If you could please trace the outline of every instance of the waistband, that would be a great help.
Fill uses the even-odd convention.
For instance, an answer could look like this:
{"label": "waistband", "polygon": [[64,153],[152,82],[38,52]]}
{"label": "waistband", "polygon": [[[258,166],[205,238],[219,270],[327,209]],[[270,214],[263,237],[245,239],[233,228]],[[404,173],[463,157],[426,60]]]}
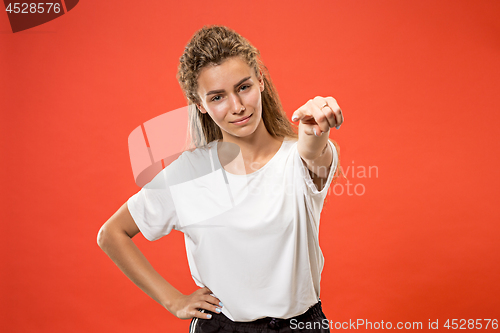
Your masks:
{"label": "waistband", "polygon": [[266,328],[277,329],[292,325],[291,324],[290,321],[295,319],[294,323],[295,322],[306,322],[324,316],[321,305],[321,301],[318,301],[315,305],[311,306],[306,312],[300,315],[286,319],[280,318],[267,317],[248,322],[235,322],[231,320],[221,313],[215,313],[210,311],[204,310],[204,312],[212,314],[212,319],[210,320],[215,320],[221,323],[221,326],[244,328],[259,328],[263,329]]}

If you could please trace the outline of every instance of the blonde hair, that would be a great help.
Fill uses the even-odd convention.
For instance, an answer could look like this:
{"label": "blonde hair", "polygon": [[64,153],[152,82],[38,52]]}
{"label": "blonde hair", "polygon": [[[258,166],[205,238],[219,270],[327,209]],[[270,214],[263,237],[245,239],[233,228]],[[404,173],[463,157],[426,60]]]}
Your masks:
{"label": "blonde hair", "polygon": [[264,90],[262,94],[262,118],[267,131],[274,137],[288,137],[297,138],[297,135],[283,110],[279,97],[270,78],[269,73],[259,57],[260,53],[250,42],[230,28],[222,26],[206,26],[195,33],[185,48],[184,52],[180,58],[180,63],[178,67],[177,79],[189,103],[188,111],[189,115],[189,133],[192,147],[201,147],[214,140],[222,139],[222,132],[218,126],[207,113],[201,113],[195,105],[201,102],[197,93],[198,83],[198,77],[201,69],[210,65],[219,65],[228,58],[237,56],[244,60],[255,72],[259,79],[262,72],[264,82]]}

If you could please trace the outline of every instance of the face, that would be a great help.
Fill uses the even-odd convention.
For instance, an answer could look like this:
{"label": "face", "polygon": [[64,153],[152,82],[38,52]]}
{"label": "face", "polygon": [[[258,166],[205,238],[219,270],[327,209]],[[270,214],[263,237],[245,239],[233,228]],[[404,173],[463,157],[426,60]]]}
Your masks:
{"label": "face", "polygon": [[244,137],[254,133],[262,119],[262,108],[261,93],[264,89],[264,83],[261,74],[261,80],[257,77],[255,72],[245,61],[238,57],[233,57],[227,59],[219,65],[205,67],[200,72],[198,79],[198,94],[201,102],[198,106],[199,110],[204,113],[208,113],[217,125],[221,128],[224,139],[228,135],[236,137]]}

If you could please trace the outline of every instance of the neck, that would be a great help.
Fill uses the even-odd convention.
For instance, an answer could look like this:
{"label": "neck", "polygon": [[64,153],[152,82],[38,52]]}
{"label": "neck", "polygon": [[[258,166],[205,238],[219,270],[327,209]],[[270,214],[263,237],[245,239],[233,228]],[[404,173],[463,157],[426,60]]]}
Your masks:
{"label": "neck", "polygon": [[223,131],[223,140],[220,141],[233,143],[239,146],[243,159],[247,161],[255,161],[266,157],[270,154],[274,154],[280,146],[283,140],[282,138],[274,138],[266,129],[262,119],[261,120],[255,132],[248,136],[244,137],[239,137],[233,136]]}

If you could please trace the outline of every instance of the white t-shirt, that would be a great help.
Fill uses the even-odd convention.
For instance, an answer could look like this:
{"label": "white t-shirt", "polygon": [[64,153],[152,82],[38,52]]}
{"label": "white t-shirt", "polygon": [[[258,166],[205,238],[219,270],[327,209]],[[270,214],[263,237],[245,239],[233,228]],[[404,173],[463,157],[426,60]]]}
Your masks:
{"label": "white t-shirt", "polygon": [[224,305],[222,313],[234,321],[251,321],[265,317],[288,318],[304,313],[311,306],[318,302],[320,293],[320,279],[324,261],[318,239],[320,215],[327,192],[338,163],[338,156],[334,145],[329,140],[333,153],[333,159],[327,181],[322,190],[318,191],[297,150],[297,141],[286,139],[271,160],[260,169],[248,175],[234,175],[221,168],[217,151],[217,141],[213,141],[205,147],[183,153],[179,158],[164,169],[147,185],[128,200],[128,208],[139,229],[148,240],[156,240],[175,229],[183,232],[191,275],[199,287],[207,286]]}

